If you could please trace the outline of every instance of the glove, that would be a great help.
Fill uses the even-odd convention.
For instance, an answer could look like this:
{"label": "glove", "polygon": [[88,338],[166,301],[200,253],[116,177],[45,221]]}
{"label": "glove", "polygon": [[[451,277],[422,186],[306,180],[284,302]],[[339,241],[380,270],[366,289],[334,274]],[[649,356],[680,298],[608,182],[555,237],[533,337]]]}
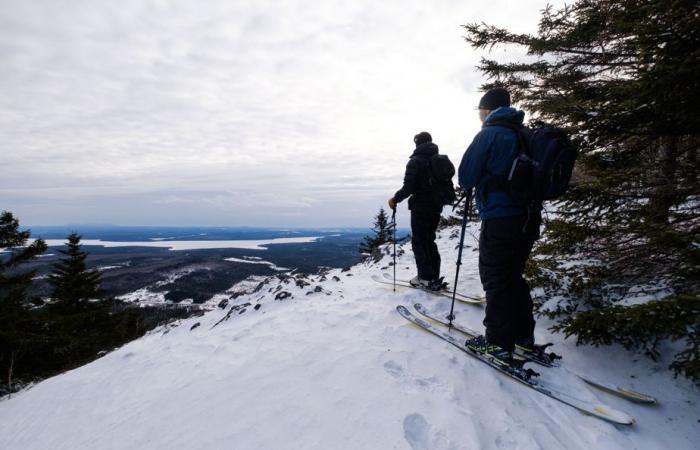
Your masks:
{"label": "glove", "polygon": [[389,207],[393,210],[395,210],[397,206],[397,202],[396,201],[393,197],[389,199],[388,202]]}

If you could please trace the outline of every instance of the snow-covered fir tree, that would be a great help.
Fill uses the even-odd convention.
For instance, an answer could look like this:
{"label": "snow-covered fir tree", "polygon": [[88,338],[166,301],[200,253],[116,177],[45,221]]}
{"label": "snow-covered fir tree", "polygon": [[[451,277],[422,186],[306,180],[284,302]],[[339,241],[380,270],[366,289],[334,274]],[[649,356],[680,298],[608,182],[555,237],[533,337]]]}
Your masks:
{"label": "snow-covered fir tree", "polygon": [[525,47],[529,57],[520,61],[481,60],[480,70],[491,80],[483,88],[505,85],[531,118],[567,129],[580,152],[574,186],[566,199],[554,207],[530,274],[546,289],[547,298],[562,296],[567,300],[540,310],[564,320],[555,328],[578,336],[579,341],[597,344],[620,343],[628,347],[641,347],[655,357],[657,342],[665,338],[686,339],[686,350],[679,354],[673,367],[700,382],[700,348],[697,337],[700,327],[700,250],[698,243],[700,224],[700,183],[697,150],[700,143],[700,123],[697,113],[697,93],[700,89],[700,16],[696,2],[671,2],[656,0],[580,0],[556,10],[550,6],[544,11],[536,34],[523,34],[481,23],[466,25],[466,41],[474,47],[515,46]]}
{"label": "snow-covered fir tree", "polygon": [[53,287],[52,298],[67,308],[72,309],[78,309],[87,302],[98,297],[100,293],[100,273],[96,270],[88,270],[86,264],[87,253],[82,250],[80,241],[82,237],[76,233],[68,235],[67,250],[58,250],[66,256],[54,265],[52,272],[49,276],[49,281]]}

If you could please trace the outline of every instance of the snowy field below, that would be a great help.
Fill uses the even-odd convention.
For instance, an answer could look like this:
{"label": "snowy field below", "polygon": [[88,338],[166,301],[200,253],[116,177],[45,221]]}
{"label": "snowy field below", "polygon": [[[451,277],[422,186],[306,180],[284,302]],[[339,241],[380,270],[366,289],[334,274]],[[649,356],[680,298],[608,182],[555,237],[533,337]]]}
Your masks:
{"label": "snowy field below", "polygon": [[[56,449],[310,449],[693,449],[700,438],[700,391],[685,379],[674,379],[667,369],[668,361],[655,362],[616,346],[603,348],[577,347],[572,340],[548,333],[548,321],[538,320],[536,339],[554,343],[553,351],[564,355],[563,368],[536,368],[545,380],[587,400],[605,404],[636,417],[635,426],[620,427],[583,414],[515,382],[403,319],[396,311],[397,304],[411,309],[418,301],[436,315],[446,316],[451,301],[409,288],[396,288],[371,281],[371,275],[391,270],[389,255],[383,260],[309,277],[281,274],[262,283],[247,283],[247,294],[236,297],[225,310],[219,309],[157,330],[85,366],[44,381],[0,403],[0,448],[5,450]],[[579,372],[656,396],[660,404],[650,406],[632,403],[589,387],[575,377]],[[469,234],[460,276],[460,292],[481,296],[473,228]],[[439,244],[447,280],[452,280],[456,255],[455,228],[440,232]],[[458,323],[482,331],[483,306],[456,304]],[[412,277],[414,264],[409,243],[399,257],[397,277]]]}

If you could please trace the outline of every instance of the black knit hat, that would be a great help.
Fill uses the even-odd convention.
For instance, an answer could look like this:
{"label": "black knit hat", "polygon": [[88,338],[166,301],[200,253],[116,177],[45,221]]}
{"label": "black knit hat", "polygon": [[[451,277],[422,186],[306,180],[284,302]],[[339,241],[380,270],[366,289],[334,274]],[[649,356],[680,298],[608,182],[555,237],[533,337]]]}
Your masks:
{"label": "black knit hat", "polygon": [[423,131],[414,136],[414,142],[417,146],[425,143],[432,142],[432,138],[430,134],[428,132],[424,131]]}
{"label": "black knit hat", "polygon": [[488,110],[494,110],[500,107],[506,107],[511,105],[511,101],[509,92],[503,88],[493,88],[486,92],[481,98],[478,108]]}

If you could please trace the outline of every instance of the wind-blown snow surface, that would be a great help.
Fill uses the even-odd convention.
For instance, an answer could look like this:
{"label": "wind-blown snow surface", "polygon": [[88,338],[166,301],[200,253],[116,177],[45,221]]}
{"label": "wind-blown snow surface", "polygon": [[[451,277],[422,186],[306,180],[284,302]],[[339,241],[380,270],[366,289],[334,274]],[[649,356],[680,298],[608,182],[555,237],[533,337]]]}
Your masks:
{"label": "wind-blown snow surface", "polygon": [[[256,292],[236,297],[226,310],[217,309],[154,332],[80,368],[42,382],[0,404],[0,449],[488,449],[492,448],[611,449],[695,449],[700,433],[699,391],[684,379],[674,380],[665,368],[669,361],[656,364],[617,347],[598,349],[578,346],[546,331],[547,323],[538,322],[537,340],[552,340],[568,368],[538,369],[547,380],[560,385],[569,384],[579,397],[593,399],[636,416],[637,425],[623,429],[582,414],[510,380],[401,318],[394,310],[398,303],[411,308],[416,301],[443,315],[449,308],[449,301],[419,291],[376,284],[369,277],[382,269],[391,272],[389,255],[378,263],[361,264],[345,272],[334,270],[322,277],[280,276],[270,279]],[[653,407],[633,404],[585,386],[571,375],[575,370],[658,396],[660,404]],[[467,293],[480,294],[473,239],[469,236],[459,288]],[[453,276],[457,240],[452,229],[442,231],[439,243],[447,276]],[[457,304],[458,322],[479,329],[484,308]],[[413,257],[408,244],[399,259],[398,276],[405,278],[413,273]]]}

